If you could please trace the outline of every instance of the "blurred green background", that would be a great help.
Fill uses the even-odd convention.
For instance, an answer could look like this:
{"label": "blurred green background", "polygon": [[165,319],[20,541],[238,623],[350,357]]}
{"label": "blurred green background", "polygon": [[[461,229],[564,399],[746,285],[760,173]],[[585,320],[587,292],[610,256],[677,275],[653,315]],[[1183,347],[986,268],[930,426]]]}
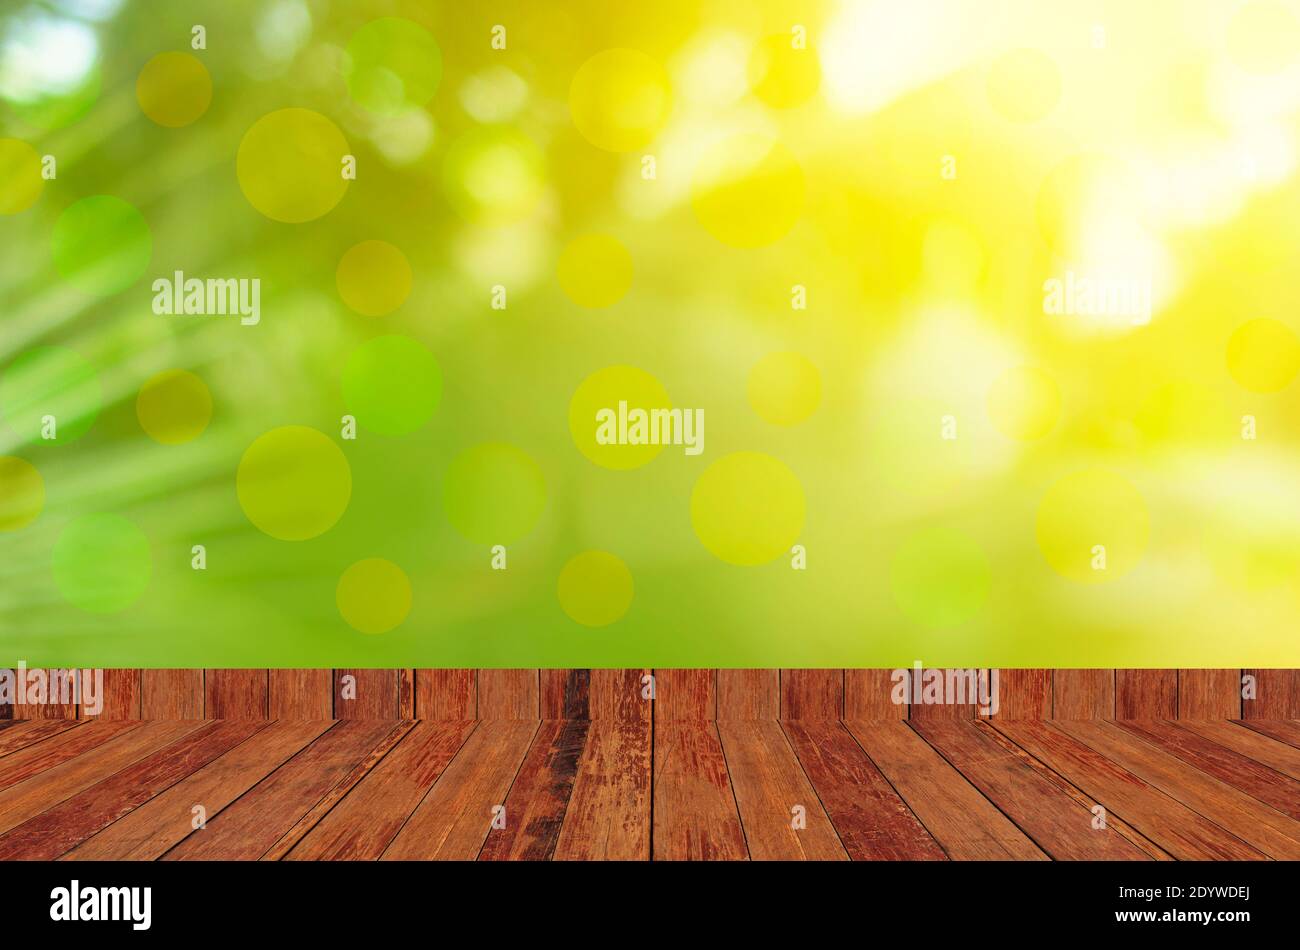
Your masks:
{"label": "blurred green background", "polygon": [[[1284,2],[689,2],[634,3],[12,0],[0,27],[0,654],[38,666],[906,666],[1299,666],[1300,315],[1294,273],[1300,254],[1300,10]],[[704,410],[704,453],[589,444],[589,408],[618,402]],[[259,280],[261,318],[154,313],[154,280],[185,277]],[[1045,302],[1051,282],[1071,275],[1150,294],[1150,314],[1074,300],[1062,314]]]}

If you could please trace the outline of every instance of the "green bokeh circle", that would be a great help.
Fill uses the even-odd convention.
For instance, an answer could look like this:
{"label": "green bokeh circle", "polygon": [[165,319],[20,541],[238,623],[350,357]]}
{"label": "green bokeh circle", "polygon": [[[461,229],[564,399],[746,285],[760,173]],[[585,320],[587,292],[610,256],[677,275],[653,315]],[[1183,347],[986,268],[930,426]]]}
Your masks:
{"label": "green bokeh circle", "polygon": [[361,428],[392,436],[404,435],[414,431],[426,423],[438,406],[442,390],[440,366],[428,349],[412,338],[399,335],[378,337],[361,345],[350,356],[342,374],[342,391],[348,411],[355,415]]}
{"label": "green bokeh circle", "polygon": [[52,254],[55,265],[62,277],[79,290],[95,296],[108,296],[125,290],[145,273],[152,257],[152,235],[141,212],[130,204],[113,196],[97,195],[78,200],[62,212],[54,227],[52,237]]}
{"label": "green bokeh circle", "polygon": [[[0,375],[0,413],[6,425],[26,442],[41,444],[64,444],[79,438],[93,425],[101,409],[102,392],[96,371],[87,360],[74,351],[63,347],[45,346],[31,349],[18,356]],[[42,434],[45,416],[54,416],[56,439],[44,439]]]}
{"label": "green bokeh circle", "polygon": [[148,585],[151,573],[151,554],[149,540],[134,523],[116,514],[96,514],[75,519],[64,529],[53,549],[52,565],[55,581],[63,597],[80,609],[94,613],[113,613],[127,608],[141,596]]}

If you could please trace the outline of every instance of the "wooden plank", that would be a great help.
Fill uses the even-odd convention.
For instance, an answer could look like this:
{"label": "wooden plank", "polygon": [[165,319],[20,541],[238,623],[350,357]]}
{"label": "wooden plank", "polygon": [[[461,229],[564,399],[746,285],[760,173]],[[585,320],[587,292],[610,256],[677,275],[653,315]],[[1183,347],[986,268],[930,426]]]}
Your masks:
{"label": "wooden plank", "polygon": [[1256,695],[1254,699],[1243,699],[1242,716],[1246,719],[1300,719],[1300,670],[1290,669],[1255,669],[1242,671],[1254,676],[1256,683]]}
{"label": "wooden plank", "polygon": [[908,719],[922,720],[970,720],[975,718],[983,671],[946,668],[924,668],[920,674],[919,703],[917,687],[911,678],[918,676],[913,670],[908,677],[911,687]]}
{"label": "wooden plank", "polygon": [[93,753],[84,754],[52,766],[0,792],[0,832],[4,832],[53,807],[144,757],[168,745],[205,724],[195,721],[162,721],[136,724],[125,721],[92,722],[68,735],[73,736],[95,726],[120,728],[120,733],[95,747]]}
{"label": "wooden plank", "polygon": [[717,699],[715,687],[716,671],[709,669],[658,669],[654,671],[655,683],[654,718],[659,721],[672,721],[711,720],[717,718]]}
{"label": "wooden plank", "polygon": [[0,860],[53,860],[228,751],[264,727],[267,723],[248,720],[210,721],[168,746],[142,758],[116,773],[0,835]]}
{"label": "wooden plank", "polygon": [[[12,709],[12,718],[16,720],[47,719],[78,720],[78,704],[73,699],[73,684],[81,675],[81,671],[54,670],[47,668],[30,668],[26,670],[27,684],[18,684],[18,689],[31,688],[34,676],[44,676],[46,695],[50,702],[40,703],[16,702]],[[25,694],[16,698],[25,700]]]}
{"label": "wooden plank", "polygon": [[286,854],[286,860],[377,860],[460,750],[477,725],[472,721],[420,721],[363,780]]}
{"label": "wooden plank", "polygon": [[780,692],[779,669],[717,669],[716,674],[717,712],[718,719],[748,720],[753,719],[777,719],[780,712]]}
{"label": "wooden plank", "polygon": [[1132,773],[1045,722],[1033,721],[998,720],[993,725],[999,732],[1097,800],[1107,811],[1107,819],[1113,813],[1122,817],[1177,860],[1259,860],[1267,858],[1264,854]]}
{"label": "wooden plank", "polygon": [[266,669],[206,669],[204,679],[205,698],[204,715],[209,719],[266,719],[268,715],[268,675]]}
{"label": "wooden plank", "polygon": [[199,719],[205,716],[205,706],[204,669],[142,669],[141,674],[141,717],[145,719]]}
{"label": "wooden plank", "polygon": [[1258,733],[1288,744],[1300,749],[1300,722],[1284,720],[1241,720],[1238,724]]}
{"label": "wooden plank", "polygon": [[415,717],[420,719],[465,720],[477,718],[477,672],[472,669],[416,669],[414,673]]}
{"label": "wooden plank", "polygon": [[271,669],[269,673],[268,696],[269,718],[302,720],[333,719],[332,672],[327,669]]}
{"label": "wooden plank", "polygon": [[1120,723],[1123,728],[1146,739],[1163,751],[1174,755],[1203,772],[1269,805],[1293,819],[1300,820],[1300,782],[1181,726],[1156,720],[1133,720]]}
{"label": "wooden plank", "polygon": [[783,669],[780,673],[780,718],[837,721],[842,718],[844,706],[844,678],[842,669]]}
{"label": "wooden plank", "polygon": [[505,801],[506,817],[505,826],[491,829],[478,856],[478,860],[550,860],[553,856],[571,796],[579,761],[586,744],[591,722],[585,718],[542,720]]}
{"label": "wooden plank", "polygon": [[608,719],[593,722],[579,763],[572,794],[554,854],[554,860],[647,860],[650,856],[651,802],[651,724],[648,720]]}
{"label": "wooden plank", "polygon": [[415,695],[414,670],[409,668],[398,669],[399,718],[403,720],[413,720],[415,716]]}
{"label": "wooden plank", "polygon": [[1175,669],[1116,669],[1115,674],[1115,717],[1121,719],[1173,719],[1178,715],[1178,675]]}
{"label": "wooden plank", "polygon": [[590,701],[591,669],[542,669],[540,673],[540,713],[542,718],[555,720],[564,719],[586,720],[590,718]]}
{"label": "wooden plank", "polygon": [[1178,671],[1178,719],[1236,719],[1242,716],[1241,682],[1241,669],[1184,669]]}
{"label": "wooden plank", "polygon": [[380,719],[401,720],[401,679],[399,669],[336,669],[334,673],[334,716],[339,719]]}
{"label": "wooden plank", "polygon": [[1228,721],[1208,721],[1186,720],[1178,722],[1180,726],[1294,779],[1300,779],[1300,749]]}
{"label": "wooden plank", "polygon": [[865,721],[881,719],[906,719],[908,714],[907,689],[907,670],[901,671],[903,676],[901,702],[895,702],[897,690],[895,684],[894,671],[885,669],[845,669],[844,674],[844,718]]}
{"label": "wooden plank", "polygon": [[[101,831],[64,856],[64,860],[155,860],[191,834],[205,834],[204,824],[334,725],[334,721],[317,719],[276,722],[271,723],[226,753]],[[204,809],[196,815],[195,807]]]}
{"label": "wooden plank", "polygon": [[749,855],[716,724],[712,721],[697,719],[656,720],[653,755],[653,859],[658,860],[746,860]]}
{"label": "wooden plank", "polygon": [[783,728],[804,770],[831,820],[843,846],[852,860],[947,860],[947,856],[866,754],[841,723],[807,720],[782,722]]}
{"label": "wooden plank", "polygon": [[[45,741],[27,746],[6,758],[0,771],[0,790],[6,789],[45,771],[93,750],[116,737],[138,727],[138,722],[115,720],[92,720],[75,729],[50,736]],[[31,720],[32,723],[65,723],[76,721],[58,720]]]}
{"label": "wooden plank", "polygon": [[1111,669],[1056,669],[1053,675],[1053,718],[1058,719],[1110,719],[1115,717],[1115,697],[1114,693],[1115,671]]}
{"label": "wooden plank", "polygon": [[162,856],[162,860],[204,859],[209,860],[256,860],[264,855],[289,833],[326,798],[334,803],[353,786],[339,790],[342,783],[359,781],[358,767],[372,761],[372,752],[379,747],[390,748],[394,734],[401,735],[410,729],[410,724],[381,720],[351,720],[338,723],[210,820],[201,834],[191,835]]}
{"label": "wooden plank", "polygon": [[[6,756],[74,728],[83,724],[83,720],[36,720],[14,721],[5,722],[5,727],[0,734],[0,757]],[[5,769],[9,767],[9,763],[4,763]]]}
{"label": "wooden plank", "polygon": [[82,702],[81,717],[96,716],[107,719],[141,719],[141,671],[137,669],[104,669],[103,674],[103,695],[99,712],[94,714]]}
{"label": "wooden plank", "polygon": [[835,833],[833,826],[803,771],[779,723],[766,720],[729,720],[719,722],[719,732],[751,858],[757,860],[846,860],[848,856]]}
{"label": "wooden plank", "polygon": [[590,718],[594,720],[616,719],[651,721],[653,705],[645,695],[644,678],[650,674],[649,669],[592,669],[590,676]]}
{"label": "wooden plank", "polygon": [[[382,860],[472,860],[480,853],[494,819],[507,799],[513,781],[539,727],[538,721],[502,718],[482,721],[466,741],[462,750],[441,775],[382,854]],[[508,824],[511,816],[507,812],[503,818]]]}
{"label": "wooden plank", "polygon": [[1273,858],[1300,859],[1300,824],[1242,792],[1218,780],[1110,722],[1056,720],[1054,726],[1235,835]]}
{"label": "wooden plank", "polygon": [[887,779],[947,854],[953,860],[1048,860],[1047,856],[923,739],[904,722],[850,722],[844,724]]}
{"label": "wooden plank", "polygon": [[975,723],[912,722],[913,728],[1042,849],[1057,860],[1132,860],[1165,859],[1169,856],[1113,815],[1102,829],[1094,827],[1094,807],[1098,804],[1012,744],[995,738],[999,734]]}
{"label": "wooden plank", "polygon": [[1008,720],[1039,719],[1053,718],[1053,670],[1040,668],[1019,669],[1000,669],[998,679],[998,708],[991,718]]}
{"label": "wooden plank", "polygon": [[535,720],[540,719],[539,674],[536,669],[480,669],[478,673],[478,719],[512,719]]}

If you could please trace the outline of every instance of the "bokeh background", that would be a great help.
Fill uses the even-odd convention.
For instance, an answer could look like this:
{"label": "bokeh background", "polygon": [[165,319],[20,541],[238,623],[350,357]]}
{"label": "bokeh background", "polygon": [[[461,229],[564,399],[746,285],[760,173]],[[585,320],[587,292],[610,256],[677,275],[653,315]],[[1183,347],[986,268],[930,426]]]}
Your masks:
{"label": "bokeh background", "polygon": [[[485,2],[4,0],[0,49],[0,653],[42,666],[902,666],[1300,666],[1300,337],[1300,5],[1273,0],[786,2]],[[591,409],[618,402],[704,410],[704,452],[594,444]],[[260,318],[154,313],[154,279],[185,277],[260,280]],[[1149,293],[1149,315],[1117,304],[1050,306],[1047,288],[1070,275]]]}

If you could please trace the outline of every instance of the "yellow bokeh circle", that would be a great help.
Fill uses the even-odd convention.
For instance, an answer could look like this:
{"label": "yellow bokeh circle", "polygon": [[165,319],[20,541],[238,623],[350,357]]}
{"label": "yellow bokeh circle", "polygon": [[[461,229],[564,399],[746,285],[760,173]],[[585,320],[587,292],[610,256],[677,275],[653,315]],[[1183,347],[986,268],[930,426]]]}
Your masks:
{"label": "yellow bokeh circle", "polygon": [[36,519],[43,509],[45,498],[44,482],[38,470],[24,459],[11,456],[0,456],[0,532],[21,529]]}
{"label": "yellow bokeh circle", "polygon": [[1237,328],[1230,337],[1226,351],[1227,367],[1233,379],[1244,388],[1252,392],[1266,394],[1279,392],[1289,386],[1300,371],[1300,338],[1285,324],[1269,317],[1251,320]]}
{"label": "yellow bokeh circle", "polygon": [[0,215],[12,215],[26,210],[39,198],[44,186],[40,156],[32,146],[21,140],[9,138],[0,138]]}
{"label": "yellow bokeh circle", "polygon": [[662,442],[640,441],[636,425],[640,413],[645,413],[647,427],[665,418],[662,413],[672,408],[670,399],[661,382],[650,373],[633,366],[613,365],[597,371],[585,379],[575,391],[569,406],[569,427],[575,443],[584,456],[604,468],[622,470],[637,468],[652,461],[662,449]]}
{"label": "yellow bokeh circle", "polygon": [[411,266],[402,251],[390,243],[378,240],[369,240],[353,245],[340,259],[336,273],[336,283],[340,296],[351,309],[366,316],[381,316],[392,312],[402,305],[410,294],[413,278]]}
{"label": "yellow bokeh circle", "polygon": [[765,38],[755,46],[748,63],[748,76],[751,89],[758,98],[773,108],[790,108],[806,102],[817,93],[821,82],[821,67],[816,51],[810,46],[797,46],[792,34],[777,34]]}
{"label": "yellow bokeh circle", "polygon": [[563,291],[575,303],[586,308],[604,308],[617,303],[630,289],[633,277],[633,264],[630,252],[616,237],[602,233],[581,235],[568,243],[561,254],[557,269],[557,275]]}
{"label": "yellow bokeh circle", "polygon": [[1092,468],[1063,477],[1050,487],[1039,504],[1036,523],[1037,544],[1049,565],[1064,577],[1083,583],[1098,583],[1118,578],[1136,566],[1144,555],[1149,541],[1150,524],[1147,506],[1138,489],[1123,476],[1104,468]]}
{"label": "yellow bokeh circle", "polygon": [[594,55],[579,68],[572,81],[569,94],[570,111],[576,127],[585,138],[597,147],[614,152],[624,152],[644,147],[653,140],[667,120],[672,106],[672,92],[667,73],[657,61],[644,53],[632,49],[614,48]]}
{"label": "yellow bokeh circle", "polygon": [[605,626],[619,620],[631,606],[634,594],[634,582],[630,570],[622,559],[608,552],[593,550],[575,556],[566,563],[559,576],[557,588],[558,599],[565,613],[578,623],[591,627]]}
{"label": "yellow bokeh circle", "polygon": [[1012,122],[1027,123],[1038,121],[1050,113],[1061,99],[1062,81],[1059,69],[1050,57],[1037,49],[1019,49],[1003,54],[991,66],[987,79],[987,94],[993,109]]}
{"label": "yellow bokeh circle", "polygon": [[336,589],[336,602],[341,616],[353,628],[365,634],[382,634],[399,626],[409,614],[412,604],[412,589],[409,579],[403,570],[393,562],[380,558],[369,558],[354,563],[342,573]]}
{"label": "yellow bokeh circle", "polygon": [[694,531],[707,550],[725,562],[744,566],[764,564],[790,551],[803,530],[806,508],[803,488],[795,474],[781,461],[763,453],[742,451],[725,455],[714,462],[701,474],[692,491],[690,511]]}
{"label": "yellow bokeh circle", "polygon": [[193,373],[183,370],[169,370],[152,377],[142,387],[137,397],[136,410],[140,425],[149,436],[161,444],[173,445],[185,443],[199,436],[209,424],[213,407],[211,393],[203,380]]}
{"label": "yellow bokeh circle", "polygon": [[806,188],[804,173],[787,147],[762,135],[741,134],[719,142],[706,152],[696,169],[692,182],[692,206],[697,219],[707,231],[724,244],[741,248],[761,247],[774,243],[791,230],[803,212]]}
{"label": "yellow bokeh circle", "polygon": [[821,399],[821,380],[819,370],[805,357],[795,352],[775,352],[762,357],[751,370],[747,386],[747,394],[750,405],[761,418],[774,425],[793,426],[805,420],[817,409]]}
{"label": "yellow bokeh circle", "polygon": [[249,520],[266,534],[281,540],[305,540],[318,536],[331,528],[343,514],[350,500],[352,483],[350,467],[345,455],[333,441],[317,430],[302,426],[287,426],[271,430],[254,441],[245,452],[238,467],[236,485],[239,502]]}
{"label": "yellow bokeh circle", "polygon": [[989,418],[997,429],[1009,438],[1021,441],[1032,441],[1047,435],[1057,423],[1061,408],[1061,395],[1055,380],[1045,372],[1034,367],[1022,366],[1007,370],[994,381],[987,395],[987,410]]}
{"label": "yellow bokeh circle", "polygon": [[1265,75],[1279,73],[1295,62],[1300,54],[1300,22],[1286,6],[1277,0],[1256,0],[1243,5],[1235,14],[1229,24],[1226,36],[1229,57],[1239,67],[1248,72]]}
{"label": "yellow bokeh circle", "polygon": [[141,70],[136,83],[136,98],[144,114],[159,125],[174,128],[185,126],[200,118],[208,109],[212,96],[212,82],[208,70],[198,58],[188,53],[176,52],[163,52],[151,58]]}
{"label": "yellow bokeh circle", "polygon": [[331,211],[344,196],[350,180],[344,176],[344,159],[351,153],[347,141],[336,125],[323,115],[307,109],[289,108],[267,114],[254,123],[243,137],[237,154],[236,169],[242,191],[254,208],[273,220],[289,223],[312,221]]}

